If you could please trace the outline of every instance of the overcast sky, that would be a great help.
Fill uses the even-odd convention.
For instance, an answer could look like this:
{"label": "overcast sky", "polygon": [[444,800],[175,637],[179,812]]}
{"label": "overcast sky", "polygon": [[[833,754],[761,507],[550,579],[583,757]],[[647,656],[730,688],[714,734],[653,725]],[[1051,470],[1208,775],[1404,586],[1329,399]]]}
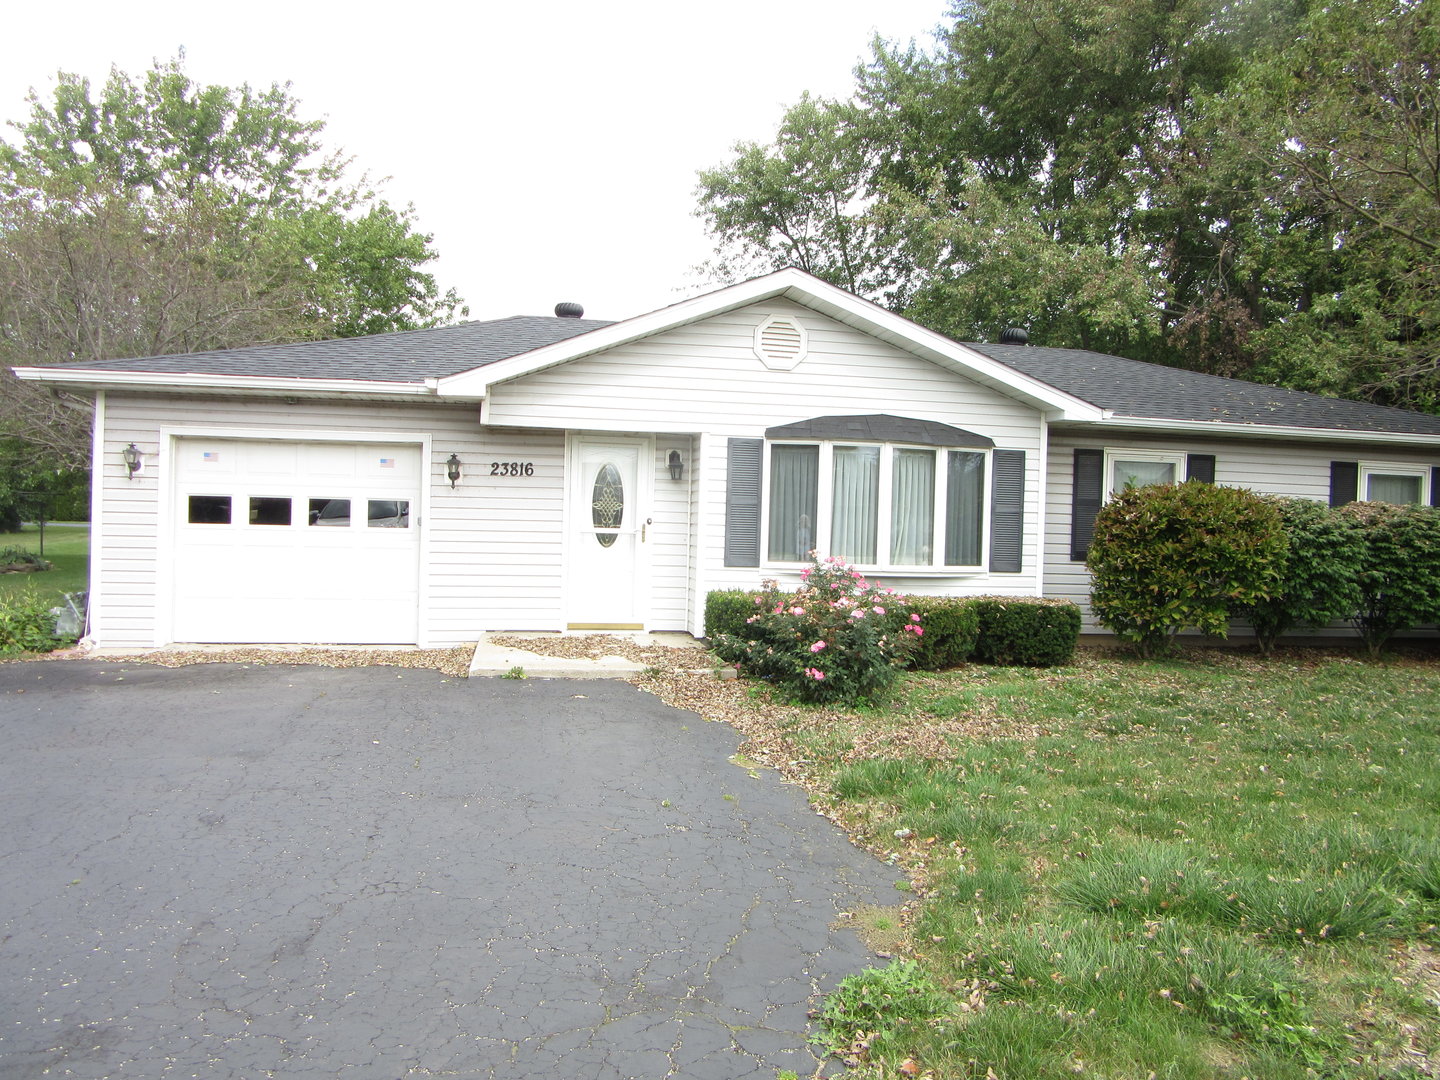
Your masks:
{"label": "overcast sky", "polygon": [[0,119],[21,119],[30,87],[48,96],[60,69],[103,83],[112,63],[134,76],[184,48],[187,71],[195,81],[228,85],[290,82],[304,118],[326,119],[325,143],[353,154],[358,169],[388,179],[384,193],[394,204],[412,203],[442,258],[431,266],[443,286],[456,286],[477,319],[551,312],[557,300],[580,301],[589,317],[619,319],[642,313],[701,291],[692,269],[711,253],[701,222],[694,216],[696,171],[724,162],[736,141],[768,141],[786,107],[802,95],[846,96],[872,36],[930,45],[948,0],[747,0],[702,4],[646,0],[474,3],[468,5],[277,2],[216,4],[80,1],[48,9],[39,3],[13,4],[6,13],[4,58],[0,66]]}

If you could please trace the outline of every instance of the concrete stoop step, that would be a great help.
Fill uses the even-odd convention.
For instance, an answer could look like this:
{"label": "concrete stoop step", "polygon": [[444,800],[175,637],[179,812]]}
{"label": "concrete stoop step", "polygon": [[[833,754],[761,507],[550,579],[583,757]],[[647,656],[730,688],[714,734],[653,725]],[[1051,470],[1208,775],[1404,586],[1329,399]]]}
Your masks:
{"label": "concrete stoop step", "polygon": [[648,665],[616,654],[597,657],[558,657],[517,647],[495,644],[492,637],[501,636],[511,639],[557,640],[566,637],[593,637],[601,634],[638,645],[697,650],[696,670],[710,670],[704,660],[703,646],[688,634],[634,631],[614,632],[588,630],[560,633],[509,633],[496,635],[484,634],[477,644],[469,670],[471,677],[497,677],[522,674],[526,678],[627,678],[644,670]]}

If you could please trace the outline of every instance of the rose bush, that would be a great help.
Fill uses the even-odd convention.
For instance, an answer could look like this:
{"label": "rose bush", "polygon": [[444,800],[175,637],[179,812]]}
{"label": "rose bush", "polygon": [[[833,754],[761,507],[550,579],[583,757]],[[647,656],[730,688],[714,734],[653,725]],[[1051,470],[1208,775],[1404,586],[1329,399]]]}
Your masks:
{"label": "rose bush", "polygon": [[841,559],[829,558],[804,570],[800,589],[784,594],[773,581],[754,600],[755,613],[748,618],[744,635],[723,632],[713,640],[714,651],[746,675],[767,680],[793,698],[812,703],[874,701],[891,688],[924,631],[919,614],[912,613],[904,597],[871,583]]}

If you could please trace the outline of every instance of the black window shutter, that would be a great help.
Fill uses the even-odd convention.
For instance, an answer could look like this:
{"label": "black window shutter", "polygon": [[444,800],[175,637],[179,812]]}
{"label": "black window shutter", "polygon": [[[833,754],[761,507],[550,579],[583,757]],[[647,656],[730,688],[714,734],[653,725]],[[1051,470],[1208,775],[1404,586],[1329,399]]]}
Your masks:
{"label": "black window shutter", "polygon": [[1216,457],[1212,454],[1196,454],[1192,453],[1187,455],[1187,472],[1186,479],[1212,484],[1215,482],[1215,473]]}
{"label": "black window shutter", "polygon": [[990,571],[1015,573],[1021,571],[1024,516],[1024,494],[1025,452],[1014,450],[994,450],[992,456],[992,491]]}
{"label": "black window shutter", "polygon": [[1359,463],[1351,461],[1332,461],[1330,468],[1330,487],[1329,504],[1333,507],[1338,507],[1357,500],[1359,479]]}
{"label": "black window shutter", "polygon": [[1431,480],[1430,505],[1440,507],[1440,466],[1431,468]]}
{"label": "black window shutter", "polygon": [[760,563],[760,515],[762,439],[733,438],[728,440],[724,556],[724,565],[728,567],[758,567]]}
{"label": "black window shutter", "polygon": [[1104,454],[1102,450],[1076,448],[1074,452],[1072,514],[1071,560],[1084,562],[1093,534],[1094,519],[1101,506],[1103,498],[1103,466]]}

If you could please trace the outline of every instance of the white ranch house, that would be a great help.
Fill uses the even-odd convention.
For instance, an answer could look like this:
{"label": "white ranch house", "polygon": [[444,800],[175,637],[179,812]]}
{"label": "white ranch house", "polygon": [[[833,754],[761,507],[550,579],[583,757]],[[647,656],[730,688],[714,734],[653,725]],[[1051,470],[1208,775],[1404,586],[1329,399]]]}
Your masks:
{"label": "white ranch house", "polygon": [[796,270],[783,270],[616,324],[584,319],[564,304],[555,318],[522,317],[371,337],[142,359],[15,369],[18,377],[92,395],[95,403],[90,636],[102,647],[153,647],[175,642],[469,643],[484,631],[637,628],[703,633],[704,596],[716,588],[755,588],[764,577],[796,583],[808,549],[841,556],[897,590],[951,595],[1012,594],[1087,599],[1084,552],[1093,515],[1109,491],[1124,484],[1195,477],[1263,492],[1332,500],[1440,501],[1440,417],[1297,393],[1070,349],[957,343]]}

